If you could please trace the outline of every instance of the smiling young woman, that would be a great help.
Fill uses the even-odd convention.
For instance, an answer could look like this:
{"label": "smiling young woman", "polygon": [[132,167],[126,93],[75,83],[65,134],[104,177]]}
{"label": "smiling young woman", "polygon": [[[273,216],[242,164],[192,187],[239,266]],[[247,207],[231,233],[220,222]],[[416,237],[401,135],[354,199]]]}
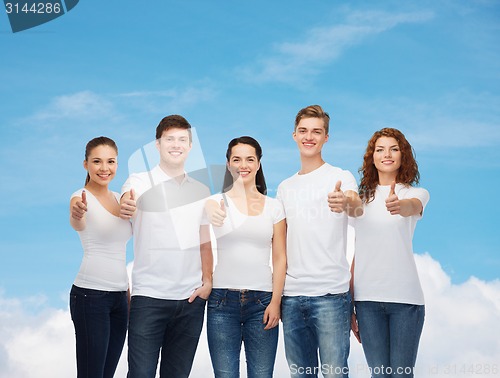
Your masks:
{"label": "smiling young woman", "polygon": [[111,378],[114,374],[123,348],[127,329],[128,315],[128,278],[126,270],[126,245],[132,234],[131,223],[118,217],[120,208],[119,204],[120,194],[109,190],[108,185],[115,176],[117,168],[117,148],[114,141],[106,137],[97,137],[87,143],[83,167],[88,171],[84,188],[73,193],[70,203],[70,224],[78,232],[83,248],[83,259],[70,293],[70,310],[75,330],[76,343],[77,377]]}
{"label": "smiling young woman", "polygon": [[351,289],[354,295],[356,313],[353,317],[353,331],[361,343],[373,377],[391,377],[391,373],[406,377],[412,377],[425,314],[424,299],[413,255],[412,240],[417,221],[421,219],[430,195],[426,189],[414,187],[419,181],[419,173],[412,147],[400,131],[392,128],[385,128],[374,133],[367,146],[361,171],[360,196],[364,205],[364,216],[353,219],[356,234],[354,260],[352,266]]}

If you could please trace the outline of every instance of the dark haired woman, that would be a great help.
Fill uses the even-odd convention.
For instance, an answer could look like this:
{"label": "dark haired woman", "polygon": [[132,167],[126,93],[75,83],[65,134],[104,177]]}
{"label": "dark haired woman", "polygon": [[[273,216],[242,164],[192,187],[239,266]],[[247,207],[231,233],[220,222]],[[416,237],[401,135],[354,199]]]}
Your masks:
{"label": "dark haired woman", "polygon": [[429,194],[425,189],[414,187],[419,181],[419,174],[412,147],[400,131],[392,128],[385,128],[374,133],[367,146],[361,172],[360,196],[364,204],[364,215],[354,220],[356,236],[352,279],[359,335],[372,377],[412,377],[416,359],[418,346],[424,320],[424,299],[413,255],[412,240],[417,221],[422,218],[425,207],[429,199]]}
{"label": "dark haired woman", "polygon": [[[207,329],[209,348],[215,377],[239,377],[240,354],[242,341],[245,349],[248,378],[265,377],[272,377],[277,347],[281,299],[286,272],[285,229],[284,212],[279,201],[266,195],[267,190],[261,164],[262,150],[256,139],[246,136],[231,140],[226,153],[227,167],[222,194],[214,196],[206,202],[206,210],[217,240],[217,263],[213,277],[213,289],[208,301],[207,318]],[[269,264],[272,250],[272,270]]]}
{"label": "dark haired woman", "polygon": [[115,176],[117,168],[117,147],[114,141],[106,137],[97,137],[87,143],[83,167],[88,171],[84,188],[73,193],[70,203],[70,224],[78,232],[83,248],[83,259],[70,293],[70,310],[75,329],[77,366],[77,377],[113,378],[122,351],[126,334],[128,318],[128,278],[126,270],[126,245],[132,234],[130,222],[119,218],[119,194],[109,190],[108,185]]}

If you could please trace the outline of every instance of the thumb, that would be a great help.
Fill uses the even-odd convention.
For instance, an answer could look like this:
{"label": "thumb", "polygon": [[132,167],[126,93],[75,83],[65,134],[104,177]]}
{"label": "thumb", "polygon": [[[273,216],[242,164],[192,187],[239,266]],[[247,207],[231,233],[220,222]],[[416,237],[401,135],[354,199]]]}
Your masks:
{"label": "thumb", "polygon": [[134,189],[131,189],[130,192],[130,198],[131,200],[135,200],[135,194]]}
{"label": "thumb", "polygon": [[336,181],[338,182],[336,183],[334,191],[336,192],[340,192],[341,190],[341,186],[342,182],[339,180],[340,181]]}
{"label": "thumb", "polygon": [[394,180],[391,184],[391,186],[389,196],[395,195],[395,187],[396,183]]}
{"label": "thumb", "polygon": [[85,190],[83,190],[81,195],[82,203],[85,205],[87,205],[86,193]]}
{"label": "thumb", "polygon": [[225,212],[225,204],[223,199],[221,199],[220,202],[220,206],[221,210]]}

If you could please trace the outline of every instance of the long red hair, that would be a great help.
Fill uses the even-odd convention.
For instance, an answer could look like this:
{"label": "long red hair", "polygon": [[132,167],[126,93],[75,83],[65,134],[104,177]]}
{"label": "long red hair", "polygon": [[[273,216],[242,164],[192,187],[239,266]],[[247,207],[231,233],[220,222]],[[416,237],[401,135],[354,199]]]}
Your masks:
{"label": "long red hair", "polygon": [[369,141],[364,155],[362,167],[358,171],[361,177],[359,192],[361,198],[364,203],[369,203],[374,199],[376,187],[379,183],[378,171],[374,164],[373,156],[377,140],[382,137],[391,137],[397,140],[401,153],[401,165],[397,174],[396,182],[409,186],[418,184],[420,176],[414,150],[401,131],[393,128],[384,128],[375,132]]}

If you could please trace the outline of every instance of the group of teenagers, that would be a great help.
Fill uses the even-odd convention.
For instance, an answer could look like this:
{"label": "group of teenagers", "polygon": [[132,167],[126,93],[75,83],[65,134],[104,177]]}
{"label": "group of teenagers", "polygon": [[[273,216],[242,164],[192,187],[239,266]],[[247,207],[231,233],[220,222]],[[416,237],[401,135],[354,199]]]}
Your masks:
{"label": "group of teenagers", "polygon": [[[413,255],[412,240],[417,221],[422,218],[430,194],[419,186],[419,172],[413,149],[403,134],[395,128],[385,128],[375,132],[369,140],[360,170],[359,188],[352,173],[326,163],[322,157],[322,148],[329,138],[329,115],[318,105],[310,105],[298,111],[292,135],[300,155],[300,170],[279,184],[276,199],[268,196],[262,164],[262,148],[253,137],[243,136],[230,140],[226,154],[226,170],[221,192],[212,196],[208,188],[185,172],[185,163],[192,146],[191,126],[183,116],[173,115],[163,118],[156,129],[156,147],[159,153],[159,164],[146,172],[131,174],[118,194],[107,187],[116,174],[118,149],[112,138],[98,137],[87,143],[83,165],[88,173],[85,186],[72,195],[70,203],[70,224],[79,234],[83,248],[83,259],[70,293],[70,310],[75,330],[78,377],[113,378],[128,333],[128,378],[155,378],[158,368],[160,377],[183,378],[190,374],[206,312],[207,338],[214,376],[220,378],[240,377],[240,350],[243,343],[248,378],[272,377],[277,349],[280,319],[282,323],[285,352],[291,377],[347,377],[351,332],[361,342],[372,377],[412,377],[424,318],[424,300]],[[133,234],[134,261],[130,288],[126,267],[126,245]],[[348,223],[355,228],[355,252],[351,265],[346,256]],[[216,245],[217,260],[215,268],[211,245]]]}

